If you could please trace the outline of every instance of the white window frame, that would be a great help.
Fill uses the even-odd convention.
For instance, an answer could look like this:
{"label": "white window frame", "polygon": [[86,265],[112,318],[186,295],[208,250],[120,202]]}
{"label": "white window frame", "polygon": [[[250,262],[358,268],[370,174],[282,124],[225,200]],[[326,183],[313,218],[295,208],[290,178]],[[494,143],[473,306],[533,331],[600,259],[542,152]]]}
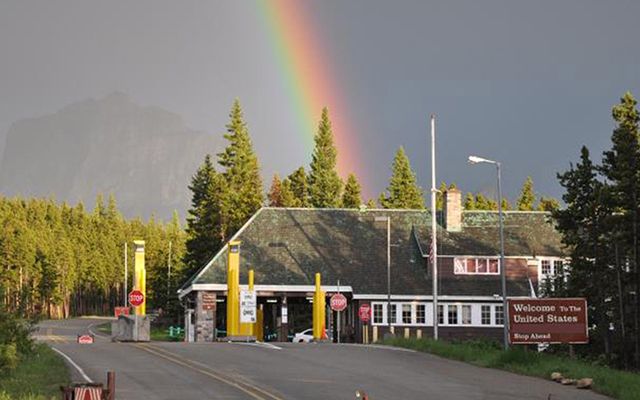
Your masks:
{"label": "white window frame", "polygon": [[[439,323],[439,326],[448,327],[455,327],[466,328],[470,327],[487,328],[493,328],[502,327],[502,324],[496,324],[496,307],[502,305],[497,303],[454,302],[441,302],[438,303],[443,309],[443,322]],[[433,310],[433,303],[425,301],[394,301],[390,304],[396,308],[396,317],[395,321],[391,321],[391,326],[402,327],[432,327],[434,319]],[[373,311],[376,307],[381,307],[382,313],[381,323],[374,321],[372,316],[371,322],[372,326],[384,326],[388,325],[387,316],[387,301],[372,301],[371,306]],[[403,323],[402,311],[407,305],[411,305],[411,323]],[[470,307],[471,313],[471,323],[467,324],[463,324],[462,313],[463,307]],[[482,324],[482,306],[488,306],[490,311],[490,324]],[[452,307],[457,307],[457,319],[455,324],[449,324],[449,312]],[[424,323],[418,323],[417,318],[417,311],[419,305],[424,307]]]}
{"label": "white window frame", "polygon": [[[500,274],[501,267],[500,259],[496,257],[454,257],[454,264],[453,269],[454,275],[492,275],[492,276]],[[477,272],[477,266],[478,260],[482,260],[487,263],[487,272]],[[497,262],[498,267],[497,272],[489,272],[489,261],[493,261]],[[475,272],[469,272],[467,266],[470,261],[475,264],[474,269]],[[457,264],[461,263],[464,265],[464,269],[457,268]]]}

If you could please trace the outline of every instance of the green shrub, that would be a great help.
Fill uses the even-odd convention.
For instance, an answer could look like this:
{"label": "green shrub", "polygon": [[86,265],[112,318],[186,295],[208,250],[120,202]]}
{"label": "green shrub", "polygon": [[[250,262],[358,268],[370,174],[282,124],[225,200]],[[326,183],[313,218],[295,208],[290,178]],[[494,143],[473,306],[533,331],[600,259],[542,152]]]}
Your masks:
{"label": "green shrub", "polygon": [[10,344],[0,344],[0,371],[5,373],[16,368],[18,364],[17,346],[12,343]]}

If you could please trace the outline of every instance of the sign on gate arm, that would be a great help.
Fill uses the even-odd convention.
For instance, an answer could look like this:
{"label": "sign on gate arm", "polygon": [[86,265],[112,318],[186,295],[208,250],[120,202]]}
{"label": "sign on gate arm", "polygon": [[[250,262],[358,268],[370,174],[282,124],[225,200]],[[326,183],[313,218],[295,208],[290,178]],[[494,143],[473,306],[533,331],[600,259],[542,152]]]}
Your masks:
{"label": "sign on gate arm", "polygon": [[135,289],[137,290],[132,290],[129,294],[128,298],[129,302],[132,306],[137,307],[143,304],[144,302],[144,297],[143,293],[139,290]]}
{"label": "sign on gate arm", "polygon": [[587,303],[585,298],[549,298],[547,299],[508,299],[509,337],[510,344],[519,344],[562,343],[575,344],[583,344],[588,343],[587,319]]}
{"label": "sign on gate arm", "polygon": [[365,324],[369,322],[371,314],[371,309],[370,305],[365,303],[365,304],[360,305],[358,313],[359,317],[360,320]]}
{"label": "sign on gate arm", "polygon": [[340,293],[335,293],[330,299],[330,306],[333,311],[342,311],[346,308],[347,304],[347,300],[345,296]]}
{"label": "sign on gate arm", "polygon": [[93,335],[90,335],[87,334],[83,335],[78,335],[77,338],[77,343],[82,344],[92,344],[94,343],[94,339]]}
{"label": "sign on gate arm", "polygon": [[114,312],[116,318],[117,318],[121,315],[129,315],[130,312],[129,307],[115,307]]}

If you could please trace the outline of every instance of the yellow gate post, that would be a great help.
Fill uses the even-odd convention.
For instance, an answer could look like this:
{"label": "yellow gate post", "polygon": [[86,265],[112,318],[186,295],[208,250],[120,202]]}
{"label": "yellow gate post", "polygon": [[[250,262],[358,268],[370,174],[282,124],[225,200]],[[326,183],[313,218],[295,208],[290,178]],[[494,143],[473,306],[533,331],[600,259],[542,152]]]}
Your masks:
{"label": "yellow gate post", "polygon": [[135,315],[142,316],[146,315],[146,280],[145,257],[145,240],[134,240],[135,249],[134,270],[134,288],[142,292],[144,299],[143,303],[139,306],[135,308]]}
{"label": "yellow gate post", "polygon": [[227,337],[236,336],[239,334],[239,329],[240,325],[239,320],[239,258],[240,241],[228,242],[227,288]]}
{"label": "yellow gate post", "polygon": [[315,273],[315,292],[313,298],[313,334],[314,340],[321,340],[324,338],[325,320],[325,293],[321,289],[321,277],[320,273]]}

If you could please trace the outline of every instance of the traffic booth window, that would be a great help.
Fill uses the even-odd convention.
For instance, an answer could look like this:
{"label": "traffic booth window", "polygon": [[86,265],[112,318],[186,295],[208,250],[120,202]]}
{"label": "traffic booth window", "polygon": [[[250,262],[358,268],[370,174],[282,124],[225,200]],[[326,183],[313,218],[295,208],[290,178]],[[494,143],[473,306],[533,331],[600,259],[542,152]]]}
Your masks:
{"label": "traffic booth window", "polygon": [[373,304],[373,323],[376,324],[382,324],[383,322],[383,305],[381,304]]}
{"label": "traffic booth window", "polygon": [[419,324],[425,324],[426,322],[426,305],[424,304],[417,304],[416,309],[416,323]]}

